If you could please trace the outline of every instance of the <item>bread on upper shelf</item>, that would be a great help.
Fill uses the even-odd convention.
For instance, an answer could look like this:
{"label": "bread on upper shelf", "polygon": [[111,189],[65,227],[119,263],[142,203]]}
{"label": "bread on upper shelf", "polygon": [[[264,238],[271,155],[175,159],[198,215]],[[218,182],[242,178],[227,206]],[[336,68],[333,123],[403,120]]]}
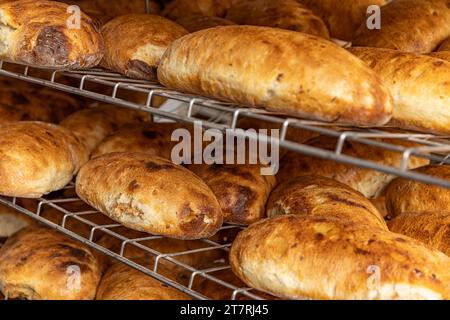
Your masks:
{"label": "bread on upper shelf", "polygon": [[165,6],[162,15],[166,16],[171,19],[175,20],[183,17],[200,15],[203,16],[211,16],[224,17],[234,0],[174,0]]}
{"label": "bread on upper shelf", "polygon": [[38,0],[18,0],[0,5],[0,58],[33,65],[56,68],[85,69],[96,66],[100,61],[103,55],[104,46],[102,37],[91,19],[86,14],[82,13],[78,21],[76,14],[70,11],[67,4],[54,1]]}
{"label": "bread on upper shelf", "polygon": [[182,17],[176,20],[176,22],[190,32],[195,32],[201,30],[218,26],[234,25],[235,23],[226,19],[218,17],[212,16],[204,16],[198,15],[200,16],[188,16]]}
{"label": "bread on upper shelf", "polygon": [[130,14],[114,18],[102,27],[102,33],[105,43],[105,53],[100,65],[106,68],[123,74],[131,78],[142,79],[153,79],[156,75],[156,69],[165,50],[174,40],[188,33],[189,32],[176,23],[163,17],[145,14]]}

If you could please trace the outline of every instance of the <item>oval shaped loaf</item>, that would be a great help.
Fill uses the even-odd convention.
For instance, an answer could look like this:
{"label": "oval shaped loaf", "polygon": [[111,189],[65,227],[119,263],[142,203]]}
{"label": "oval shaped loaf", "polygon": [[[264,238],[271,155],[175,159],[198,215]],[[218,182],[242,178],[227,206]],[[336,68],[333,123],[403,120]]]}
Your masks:
{"label": "oval shaped loaf", "polygon": [[[449,210],[450,206],[450,190],[437,186],[423,183],[408,179],[400,178],[396,178],[386,187],[386,206],[390,217],[394,217],[406,212],[413,212],[417,213],[426,212],[444,212]],[[450,180],[450,166],[446,165],[430,165],[415,169],[416,172],[431,176],[445,180]]]}
{"label": "oval shaped loaf", "polygon": [[376,228],[365,228],[357,226],[353,223],[343,223],[336,219],[294,215],[284,215],[259,222],[242,231],[233,243],[230,253],[231,266],[236,275],[250,287],[288,298],[343,299],[448,299],[450,295],[450,258],[437,250],[429,249],[414,239]]}
{"label": "oval shaped loaf", "polygon": [[112,153],[90,160],[79,172],[76,182],[76,191],[80,198],[112,219],[132,229],[179,239],[197,239],[211,236],[216,233],[222,224],[222,215],[219,204],[213,193],[205,183],[190,171],[167,160],[143,153]]}
{"label": "oval shaped loaf", "polygon": [[95,298],[96,290],[101,277],[101,269],[100,264],[92,250],[84,245],[53,230],[42,227],[29,227],[20,231],[8,239],[0,251],[0,286],[4,295],[11,299],[15,298],[33,300],[91,300]]}
{"label": "oval shaped loaf", "polygon": [[355,33],[353,40],[353,46],[372,47],[392,49],[421,54],[432,52],[440,43],[450,36],[450,6],[448,0],[396,0],[382,7],[380,15],[382,21],[382,25],[380,29],[369,29],[365,20]]}
{"label": "oval shaped loaf", "polygon": [[234,25],[235,23],[231,21],[219,17],[211,16],[186,16],[176,20],[176,22],[190,32],[195,32],[201,30],[219,26]]}
{"label": "oval shaped loaf", "polygon": [[47,67],[79,69],[91,68],[99,63],[103,55],[104,46],[102,37],[91,18],[82,13],[78,22],[73,11],[68,10],[69,5],[60,2],[40,0],[20,0],[6,3],[0,5],[0,57],[19,62]]}
{"label": "oval shaped loaf", "polygon": [[281,112],[294,116],[330,121],[336,121],[364,125],[385,124],[390,118],[392,107],[391,97],[376,74],[356,58],[351,56],[347,51],[328,41],[314,36],[282,29],[253,26],[222,26],[192,33],[173,42],[164,55],[158,70],[158,78],[162,84],[173,89],[212,97],[250,106],[262,107],[272,111]]}
{"label": "oval shaped loaf", "polygon": [[61,189],[69,183],[82,165],[88,160],[88,153],[84,146],[75,136],[65,129],[59,126],[40,122],[33,122],[23,121],[0,126],[0,194],[15,197],[38,198],[47,193]]}
{"label": "oval shaped loaf", "polygon": [[188,33],[184,28],[172,21],[160,16],[144,14],[130,14],[114,18],[102,27],[102,31],[105,41],[105,53],[101,65],[106,68],[120,73],[132,78],[141,79],[153,79],[156,75],[156,69],[164,52],[169,44],[176,39]]}
{"label": "oval shaped loaf", "polygon": [[343,222],[354,222],[361,226],[373,227],[387,230],[386,224],[382,216],[370,201],[357,191],[344,184],[334,180],[319,176],[303,176],[291,179],[280,184],[271,194],[267,203],[267,216],[270,217],[287,214],[310,215],[320,217],[332,217],[343,220]]}

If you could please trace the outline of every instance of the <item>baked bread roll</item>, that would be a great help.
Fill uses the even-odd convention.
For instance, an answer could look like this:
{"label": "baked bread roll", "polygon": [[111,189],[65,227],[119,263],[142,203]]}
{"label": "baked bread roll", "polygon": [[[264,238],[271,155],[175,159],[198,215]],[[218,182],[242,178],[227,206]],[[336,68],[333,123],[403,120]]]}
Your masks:
{"label": "baked bread roll", "polygon": [[389,229],[393,232],[399,233],[410,237],[420,241],[431,247],[444,253],[450,257],[450,213],[446,212],[426,212],[414,213],[404,212],[388,222]]}
{"label": "baked bread roll", "polygon": [[[89,161],[79,172],[76,182],[76,191],[80,198],[112,219],[131,229],[185,240],[209,237],[216,233],[222,224],[222,215],[219,204],[213,193],[204,182],[190,171],[167,160],[143,153],[114,153],[105,155]],[[114,181],[113,185],[108,181]]]}
{"label": "baked bread roll", "polygon": [[7,238],[11,236],[20,230],[34,223],[34,222],[31,218],[24,214],[4,205],[0,205],[0,238]]}
{"label": "baked bread roll", "polygon": [[212,190],[220,204],[225,222],[248,225],[260,220],[265,217],[265,206],[270,193],[276,184],[276,178],[272,175],[261,175],[261,169],[265,166],[246,164],[224,165],[213,164],[211,165],[205,164],[193,165],[187,167],[201,178]]}
{"label": "baked bread roll", "polygon": [[276,1],[268,0],[247,0],[245,1],[237,1],[232,5],[227,14],[226,18],[238,24],[245,25],[251,25],[273,27],[306,33],[328,39],[329,37],[329,32],[324,22],[311,11],[295,0],[280,0]]}
{"label": "baked bread roll", "polygon": [[91,249],[55,231],[42,227],[23,229],[8,239],[0,251],[0,286],[4,295],[12,299],[16,298],[32,300],[90,300],[95,298],[96,290],[102,274],[97,260]]}
{"label": "baked bread roll", "polygon": [[171,42],[180,37],[188,33],[185,29],[174,22],[159,16],[143,14],[130,14],[114,18],[102,27],[102,31],[105,41],[105,54],[101,63],[102,66],[108,69],[116,71],[131,78],[142,79],[153,79],[156,75],[156,69],[163,54]]}
{"label": "baked bread roll", "polygon": [[392,109],[391,97],[377,76],[360,61],[338,46],[320,38],[298,32],[257,26],[225,26],[203,30],[183,37],[173,42],[164,55],[158,70],[158,78],[163,85],[176,90],[208,96],[250,106],[262,107],[275,112],[284,112],[293,116],[330,121],[335,121],[369,125],[382,124],[389,120]]}
{"label": "baked bread roll", "polygon": [[382,7],[381,12],[382,25],[381,29],[375,29],[371,30],[367,28],[366,22],[363,22],[355,34],[353,41],[353,46],[385,48],[421,54],[432,52],[443,40],[450,36],[450,8],[447,0],[396,0]]}
{"label": "baked bread roll", "polygon": [[242,231],[233,243],[230,253],[230,261],[232,269],[239,278],[252,288],[269,292],[280,297],[297,299],[307,297],[315,299],[375,299],[379,300],[392,299],[406,300],[413,299],[448,299],[450,295],[450,276],[449,272],[450,258],[437,250],[429,249],[416,240],[378,228],[365,228],[352,223],[345,223],[337,219],[298,215],[284,215],[259,222]]}
{"label": "baked bread roll", "polygon": [[310,8],[313,12],[324,20],[328,26],[332,37],[342,40],[351,41],[354,33],[357,29],[365,20],[367,10],[370,5],[375,5],[382,6],[389,2],[389,0],[340,0],[338,5],[335,0],[296,0],[300,3]]}
{"label": "baked bread roll", "polygon": [[365,48],[353,48],[349,51],[366,62],[381,78],[392,94],[394,101],[392,124],[401,128],[428,132],[450,134],[450,94],[450,62],[445,61],[431,57],[401,52],[387,49]]}
{"label": "baked bread roll", "polygon": [[[384,188],[395,177],[386,173],[344,164],[331,160],[321,159],[304,155],[294,152],[288,152],[281,160],[280,165],[280,169],[277,175],[278,182],[283,182],[298,176],[321,174],[319,175],[336,180],[347,185],[360,192],[366,197],[371,198],[378,195]],[[371,161],[375,163],[387,165],[395,167],[400,167],[402,160],[402,154],[349,140],[347,140],[343,147],[342,154]],[[322,136],[311,140],[305,144],[313,147],[327,150],[334,151],[336,147],[337,139],[326,136]],[[416,157],[411,157],[407,167],[411,169],[428,164],[429,160]],[[380,141],[405,147],[414,147],[418,145],[414,143],[391,139],[384,139]]]}
{"label": "baked bread roll", "polygon": [[73,134],[60,126],[37,122],[24,121],[0,126],[0,194],[5,196],[31,198],[38,198],[45,194],[61,189],[69,183],[82,165],[88,160],[88,155],[86,150]]}
{"label": "baked bread roll", "polygon": [[[394,217],[406,212],[414,212],[418,213],[425,212],[445,212],[449,209],[450,195],[450,190],[437,186],[402,178],[396,178],[386,187],[386,205],[390,216]],[[436,177],[445,180],[450,180],[450,166],[446,165],[430,165],[415,169],[416,172]]]}
{"label": "baked bread roll", "polygon": [[189,296],[155,279],[120,262],[116,262],[107,270],[100,283],[97,294],[96,300],[192,300]]}
{"label": "baked bread roll", "polygon": [[62,121],[61,125],[73,133],[86,147],[90,154],[94,150],[96,146],[102,142],[104,138],[126,125],[131,124],[136,124],[150,121],[150,116],[148,113],[125,108],[117,107],[109,105],[101,105],[96,107],[82,110],[71,115]]}
{"label": "baked bread roll", "polygon": [[313,176],[311,175],[290,179],[279,185],[271,194],[267,204],[267,216],[271,217],[288,214],[307,215],[326,218],[331,217],[347,222],[353,222],[361,226],[379,228],[387,230],[386,224],[382,216],[369,200],[360,193],[346,185],[334,180],[319,176]]}
{"label": "baked bread roll", "polygon": [[79,26],[71,27],[68,23],[74,20],[67,4],[54,1],[36,0],[20,0],[0,5],[0,53],[0,58],[8,59],[13,61],[46,67],[78,69],[86,69],[96,66],[100,61],[103,55],[103,39],[91,19],[82,12]]}
{"label": "baked bread roll", "polygon": [[165,16],[173,20],[188,16],[194,16],[198,15],[205,16],[211,16],[224,17],[234,0],[174,0],[167,4],[162,13]]}
{"label": "baked bread roll", "polygon": [[176,23],[180,25],[190,32],[195,32],[201,30],[219,26],[234,25],[235,23],[231,21],[219,17],[211,16],[185,16],[187,17],[182,17],[176,20]]}

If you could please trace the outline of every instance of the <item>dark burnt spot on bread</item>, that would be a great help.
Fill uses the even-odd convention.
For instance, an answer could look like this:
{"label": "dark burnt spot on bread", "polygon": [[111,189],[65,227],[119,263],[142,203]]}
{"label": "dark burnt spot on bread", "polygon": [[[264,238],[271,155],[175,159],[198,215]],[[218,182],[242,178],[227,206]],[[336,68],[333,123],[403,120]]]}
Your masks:
{"label": "dark burnt spot on bread", "polygon": [[333,193],[326,193],[327,196],[330,200],[348,205],[350,206],[357,207],[367,210],[369,210],[366,206],[360,203],[359,203],[342,198]]}
{"label": "dark burnt spot on bread", "polygon": [[322,233],[319,233],[315,234],[315,240],[320,241],[324,240],[325,238],[325,237]]}
{"label": "dark burnt spot on bread", "polygon": [[15,265],[15,267],[20,267],[26,264],[26,263],[30,257],[30,255],[25,255],[20,257]]}
{"label": "dark burnt spot on bread", "polygon": [[67,250],[70,256],[83,260],[87,258],[87,254],[86,251],[83,250],[66,244],[59,244],[58,247],[64,250]]}
{"label": "dark burnt spot on bread", "polygon": [[71,46],[68,40],[63,31],[63,26],[47,26],[42,29],[38,36],[36,40],[36,45],[33,50],[33,55],[34,61],[41,64],[58,65],[62,65],[67,64],[68,59]]}
{"label": "dark burnt spot on bread", "polygon": [[368,255],[371,253],[368,251],[363,249],[357,248],[355,248],[354,251],[355,254],[360,255]]}
{"label": "dark burnt spot on bread", "polygon": [[139,60],[130,60],[127,65],[126,70],[127,68],[126,75],[133,78],[141,78],[139,79],[145,78],[143,79],[154,78],[156,75],[156,68],[155,66],[151,66],[144,62]]}
{"label": "dark burnt spot on bread", "polygon": [[139,185],[136,180],[132,180],[134,181],[131,181],[128,187],[128,190],[132,192],[133,191],[134,191],[139,188]]}
{"label": "dark burnt spot on bread", "polygon": [[407,241],[405,239],[401,238],[396,238],[395,241],[402,243],[406,243]]}
{"label": "dark burnt spot on bread", "polygon": [[155,162],[151,161],[150,161],[146,163],[146,168],[151,171],[155,171],[166,170],[174,169],[175,167],[174,165],[168,164],[159,164]]}
{"label": "dark burnt spot on bread", "polygon": [[143,136],[149,139],[153,139],[157,137],[157,133],[154,131],[146,130],[145,129],[142,133]]}
{"label": "dark burnt spot on bread", "polygon": [[232,209],[233,214],[237,216],[235,217],[240,217],[244,218],[245,213],[248,211],[252,204],[255,200],[255,194],[249,187],[243,186],[235,186],[236,194],[236,201]]}
{"label": "dark burnt spot on bread", "polygon": [[446,62],[445,61],[441,60],[435,60],[437,61],[433,61],[433,65],[437,67],[443,66],[442,65]]}

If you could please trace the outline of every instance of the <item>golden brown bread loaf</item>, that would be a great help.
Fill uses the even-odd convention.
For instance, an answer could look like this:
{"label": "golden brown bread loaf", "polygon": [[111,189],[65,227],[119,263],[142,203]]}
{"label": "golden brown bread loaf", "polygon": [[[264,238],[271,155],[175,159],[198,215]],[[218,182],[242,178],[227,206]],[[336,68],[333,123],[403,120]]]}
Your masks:
{"label": "golden brown bread loaf", "polygon": [[163,54],[171,42],[180,37],[188,33],[185,29],[174,22],[160,16],[143,14],[130,14],[114,18],[102,27],[102,32],[105,43],[105,53],[101,65],[106,68],[123,74],[129,77],[139,79],[153,79],[156,75],[156,69]]}
{"label": "golden brown bread loaf", "polygon": [[32,300],[86,300],[95,298],[96,290],[102,274],[97,260],[91,249],[55,231],[42,227],[23,229],[8,239],[0,251],[0,286],[4,295],[10,298],[18,298]]}
{"label": "golden brown bread loaf", "polygon": [[444,40],[450,36],[450,8],[448,0],[396,0],[382,7],[381,12],[382,25],[381,29],[375,29],[371,30],[367,28],[366,22],[362,23],[358,30],[357,30],[353,39],[353,46],[385,48],[421,54],[431,52]]}
{"label": "golden brown bread loaf", "polygon": [[[78,26],[66,4],[54,1],[36,0],[20,0],[0,5],[0,53],[0,57],[6,59],[29,64],[50,67],[77,69],[83,69],[95,66],[99,63],[103,55],[103,39],[91,19],[82,12]],[[75,23],[73,28],[68,22]]]}
{"label": "golden brown bread loaf", "polygon": [[201,30],[218,26],[234,25],[235,23],[226,19],[218,17],[212,16],[187,16],[179,18],[176,22],[190,32],[195,32]]}
{"label": "golden brown bread loaf", "polygon": [[436,250],[430,249],[413,239],[377,228],[365,228],[352,223],[344,223],[337,219],[298,215],[285,215],[267,219],[252,225],[238,235],[232,246],[230,253],[230,263],[235,274],[249,286],[284,298],[343,299],[433,299],[448,299],[450,295],[450,258]]}
{"label": "golden brown bread loaf", "polygon": [[116,262],[108,269],[102,278],[97,293],[96,300],[192,300],[188,295],[165,284],[155,279],[120,262]]}
{"label": "golden brown bread loaf", "polygon": [[82,110],[71,115],[62,121],[61,125],[73,133],[86,147],[90,153],[94,150],[96,146],[102,142],[104,138],[126,125],[131,124],[136,124],[150,121],[150,117],[148,113],[125,108],[117,107],[109,105],[101,105],[96,107]]}
{"label": "golden brown bread loaf", "polygon": [[388,222],[389,229],[393,232],[405,235],[420,241],[435,249],[436,249],[444,253],[450,257],[450,212],[425,212],[413,213],[405,212],[397,216]]}
{"label": "golden brown bread loaf", "polygon": [[[448,211],[450,200],[450,190],[433,185],[426,184],[408,179],[400,178],[396,178],[386,187],[386,205],[390,218],[406,212],[414,212],[418,213],[425,212],[443,212]],[[436,177],[445,180],[450,180],[450,166],[446,165],[430,165],[415,169],[416,172]]]}
{"label": "golden brown bread loaf", "polygon": [[216,233],[222,224],[222,215],[219,204],[213,193],[205,183],[190,171],[167,160],[143,153],[115,153],[105,155],[89,161],[79,172],[76,182],[76,191],[80,198],[112,219],[131,229],[185,240],[202,238],[211,236]]}
{"label": "golden brown bread loaf", "polygon": [[[288,152],[281,160],[280,169],[277,175],[277,179],[280,183],[297,176],[320,174],[322,176],[336,180],[347,185],[360,192],[365,196],[370,198],[378,195],[383,189],[394,177],[388,174],[372,170],[344,164],[329,160],[316,158],[304,155],[294,152]],[[402,153],[395,152],[356,142],[347,140],[343,147],[342,154],[361,159],[365,159],[377,163],[395,167],[399,167],[402,161]],[[309,140],[306,144],[310,146],[331,151],[335,150],[337,141],[335,138],[324,136]],[[426,159],[415,157],[411,157],[408,164],[408,168],[414,168],[426,165],[430,162]],[[383,139],[382,142],[398,145],[405,147],[415,147],[418,145],[413,143],[391,139]]]}
{"label": "golden brown bread loaf", "polygon": [[389,120],[392,109],[391,96],[377,77],[364,63],[333,43],[314,36],[282,29],[253,26],[224,26],[204,30],[185,36],[173,42],[164,55],[158,70],[158,78],[160,82],[170,88],[186,92],[199,94],[247,105],[260,107],[277,112],[284,112],[290,115],[315,119],[371,125],[382,124]]}
{"label": "golden brown bread loaf", "polygon": [[234,0],[173,0],[163,10],[162,14],[173,20],[188,16],[194,16],[198,15],[205,16],[214,16],[223,17],[225,16],[233,1]]}
{"label": "golden brown bread loaf", "polygon": [[335,0],[296,0],[311,9],[314,13],[323,19],[327,23],[332,37],[347,41],[351,41],[356,30],[365,20],[367,10],[370,5],[375,5],[382,6],[389,2],[389,0],[341,0],[337,4]]}
{"label": "golden brown bread loaf", "polygon": [[331,217],[342,220],[344,222],[353,222],[358,225],[383,229],[387,230],[386,224],[382,216],[369,200],[360,193],[346,185],[334,180],[319,176],[312,175],[299,177],[288,180],[277,186],[271,194],[267,204],[267,216],[271,217],[288,214],[307,215],[326,218]]}
{"label": "golden brown bread loaf", "polygon": [[188,165],[188,168],[201,178],[212,190],[220,204],[224,218],[226,222],[248,225],[260,220],[265,217],[265,206],[270,193],[276,184],[276,178],[272,175],[261,175],[262,165],[241,164],[229,165],[209,164]]}
{"label": "golden brown bread loaf", "polygon": [[295,0],[280,0],[276,1],[268,0],[248,0],[244,1],[235,1],[228,11],[226,18],[238,24],[245,25],[251,25],[273,27],[306,33],[329,39],[329,32],[324,22],[310,10]]}
{"label": "golden brown bread loaf", "polygon": [[391,93],[394,100],[394,106],[392,124],[402,128],[437,133],[450,133],[449,125],[450,121],[450,71],[450,62],[423,55],[417,55],[388,49],[366,48],[351,48],[350,51],[369,65],[381,78]]}
{"label": "golden brown bread loaf", "polygon": [[41,122],[32,122],[24,121],[0,126],[0,195],[30,198],[38,198],[45,194],[62,188],[70,182],[79,169],[88,159],[88,154],[84,146],[73,134],[62,127]]}

